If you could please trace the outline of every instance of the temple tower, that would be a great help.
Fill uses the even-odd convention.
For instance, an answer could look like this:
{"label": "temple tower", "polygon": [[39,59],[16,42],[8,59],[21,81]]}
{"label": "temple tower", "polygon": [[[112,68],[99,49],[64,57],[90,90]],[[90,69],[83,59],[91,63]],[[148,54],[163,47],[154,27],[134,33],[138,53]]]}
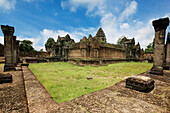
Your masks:
{"label": "temple tower", "polygon": [[99,28],[99,30],[97,32],[95,37],[98,39],[99,39],[99,41],[107,43],[106,42],[106,36],[103,30],[101,29],[103,28]]}

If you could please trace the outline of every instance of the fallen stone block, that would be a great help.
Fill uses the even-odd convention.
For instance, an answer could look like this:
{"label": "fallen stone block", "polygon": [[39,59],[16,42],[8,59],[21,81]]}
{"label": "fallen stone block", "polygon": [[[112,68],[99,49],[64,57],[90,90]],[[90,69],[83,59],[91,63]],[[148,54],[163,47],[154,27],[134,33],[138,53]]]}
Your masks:
{"label": "fallen stone block", "polygon": [[15,67],[16,71],[22,71],[22,68],[20,67]]}
{"label": "fallen stone block", "polygon": [[29,64],[28,63],[24,63],[20,65],[23,66],[27,66],[28,68]]}
{"label": "fallen stone block", "polygon": [[139,91],[148,92],[154,89],[154,80],[148,77],[144,76],[132,76],[126,79],[126,88],[134,89],[135,90]]}
{"label": "fallen stone block", "polygon": [[87,77],[87,81],[88,80],[94,79],[91,77]]}
{"label": "fallen stone block", "polygon": [[12,83],[12,75],[10,74],[0,74],[0,84],[7,83]]}

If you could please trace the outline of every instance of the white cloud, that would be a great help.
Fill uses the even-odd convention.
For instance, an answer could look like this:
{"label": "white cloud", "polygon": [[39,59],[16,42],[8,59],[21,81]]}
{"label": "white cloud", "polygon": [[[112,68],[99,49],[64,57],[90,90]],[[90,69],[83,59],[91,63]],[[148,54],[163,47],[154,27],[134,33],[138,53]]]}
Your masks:
{"label": "white cloud", "polygon": [[39,44],[41,42],[41,38],[39,37],[34,38],[36,37],[27,37],[21,36],[17,36],[17,40],[23,41],[24,40],[29,40],[33,42],[33,46],[36,50],[40,50],[42,48],[44,49],[46,47],[42,47],[40,49],[40,47]]}
{"label": "white cloud", "polygon": [[118,36],[119,38],[118,28],[117,19],[110,11],[109,13],[104,15],[101,19],[100,21],[101,25],[101,26],[103,29],[106,35],[107,41],[108,42],[112,43],[116,42],[117,38]]}
{"label": "white cloud", "polygon": [[[56,42],[58,37],[59,36],[63,37],[66,36],[68,34],[69,34],[71,38],[75,40],[75,42],[79,42],[81,38],[82,40],[83,36],[87,36],[88,38],[88,33],[90,33],[90,32],[94,34],[94,30],[95,32],[96,30],[97,29],[90,27],[86,29],[84,28],[70,28],[72,32],[68,32],[63,30],[55,30],[45,29],[42,31],[41,31],[39,36],[36,36],[39,38],[28,38],[29,39],[34,42],[33,45],[33,47],[37,50],[39,50],[43,48],[44,51],[45,49],[45,44],[49,37],[55,38],[54,39]],[[24,38],[24,39],[28,39],[26,38]]]}
{"label": "white cloud", "polygon": [[134,1],[130,2],[130,3],[126,8],[121,14],[119,18],[119,21],[125,21],[123,20],[128,19],[128,17],[136,12],[137,8],[137,2],[135,1]]}
{"label": "white cloud", "polygon": [[15,9],[16,1],[17,0],[0,0],[0,9],[3,11],[8,11],[14,9]]}
{"label": "white cloud", "polygon": [[0,36],[0,43],[3,44],[4,44],[4,36]]}
{"label": "white cloud", "polygon": [[120,29],[128,29],[129,28],[129,24],[127,23],[122,23],[124,24],[120,25]]}
{"label": "white cloud", "polygon": [[[151,24],[151,20],[147,23],[145,24],[142,22],[138,20],[132,20],[128,19],[129,17],[134,15],[136,13],[137,7],[137,3],[136,1],[132,1],[128,3],[123,2],[121,5],[127,4],[125,9],[121,12],[120,11],[122,11],[118,9],[118,6],[113,7],[115,8],[110,8],[116,11],[115,12],[109,9],[107,5],[106,0],[100,1],[102,0],[69,0],[66,2],[62,2],[61,5],[63,9],[67,9],[65,8],[69,6],[70,10],[75,12],[80,7],[86,8],[86,14],[97,15],[99,15],[101,18],[99,27],[102,27],[106,35],[107,41],[107,42],[112,43],[116,43],[119,37],[120,37],[123,35],[127,36],[129,38],[135,38],[136,42],[140,42],[141,46],[145,48],[153,39],[154,37],[154,32]],[[81,36],[85,33],[86,35],[85,31],[81,30],[83,31],[76,33],[76,30],[74,33],[70,33],[75,37]],[[97,31],[97,28],[93,29],[93,33],[94,35]],[[115,15],[115,13],[117,13],[119,12],[119,14]],[[90,33],[90,31],[87,32]],[[125,21],[127,22],[122,22]]]}
{"label": "white cloud", "polygon": [[70,8],[70,11],[75,12],[76,12],[79,7],[82,7],[87,9],[86,13],[87,15],[91,12],[95,10],[95,8],[96,8],[101,11],[100,13],[102,13],[102,11],[101,9],[103,9],[104,2],[107,0],[67,0],[69,1],[61,2],[61,6],[63,9],[67,9],[65,8],[68,7]]}
{"label": "white cloud", "polygon": [[30,2],[41,1],[45,1],[43,0],[25,0],[23,1]]}

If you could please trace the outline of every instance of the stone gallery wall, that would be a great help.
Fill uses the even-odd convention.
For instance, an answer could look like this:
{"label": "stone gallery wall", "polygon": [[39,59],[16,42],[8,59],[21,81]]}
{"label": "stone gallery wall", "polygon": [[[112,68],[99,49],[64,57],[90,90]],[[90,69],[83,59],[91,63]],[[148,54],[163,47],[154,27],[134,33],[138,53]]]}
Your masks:
{"label": "stone gallery wall", "polygon": [[124,51],[117,49],[110,48],[104,47],[102,47],[99,51],[99,58],[112,58],[116,59],[116,58],[120,59],[123,58],[121,59],[126,58],[126,54],[125,51]]}
{"label": "stone gallery wall", "polygon": [[22,53],[24,52],[20,53],[19,52],[19,56],[22,58],[23,57],[37,57],[44,58],[49,57],[49,54],[46,52],[40,52],[34,51],[36,52],[28,52]]}
{"label": "stone gallery wall", "polygon": [[125,51],[124,51],[117,49],[109,48],[105,47],[101,47],[98,51],[98,55],[99,56],[95,57],[95,49],[91,49],[90,54],[89,51],[84,50],[86,51],[82,50],[84,49],[71,49],[70,52],[70,56],[68,57],[73,58],[112,58],[117,59],[117,58],[119,59],[124,58],[122,59],[126,58],[126,54]]}
{"label": "stone gallery wall", "polygon": [[4,56],[4,47],[0,42],[0,56]]}
{"label": "stone gallery wall", "polygon": [[81,54],[81,50],[79,49],[72,49],[74,50],[70,50],[70,54],[69,54],[71,58],[83,58]]}

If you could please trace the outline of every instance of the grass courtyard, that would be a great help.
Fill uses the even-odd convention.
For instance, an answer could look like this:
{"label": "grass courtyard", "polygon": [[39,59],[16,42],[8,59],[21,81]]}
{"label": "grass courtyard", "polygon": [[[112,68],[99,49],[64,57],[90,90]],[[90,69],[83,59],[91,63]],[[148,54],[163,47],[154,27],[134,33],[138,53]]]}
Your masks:
{"label": "grass courtyard", "polygon": [[[129,62],[123,63],[111,64],[107,66],[96,67],[90,66],[86,66],[82,67],[74,65],[69,63],[61,62],[57,62],[53,63],[46,63],[30,64],[29,67],[34,74],[39,80],[57,103],[61,103],[64,102],[69,101],[84,94],[86,94],[111,86],[120,81],[124,79],[128,76],[139,74],[143,72],[148,71],[152,66],[153,65],[149,63],[145,63]],[[91,77],[94,79],[88,80],[87,81],[87,77]]]}

